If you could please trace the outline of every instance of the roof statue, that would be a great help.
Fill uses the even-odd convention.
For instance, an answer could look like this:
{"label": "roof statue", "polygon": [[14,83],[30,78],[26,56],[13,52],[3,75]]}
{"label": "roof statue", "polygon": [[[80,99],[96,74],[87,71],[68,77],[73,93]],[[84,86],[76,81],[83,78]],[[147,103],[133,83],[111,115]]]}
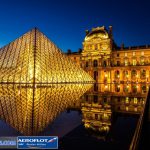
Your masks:
{"label": "roof statue", "polygon": [[109,37],[109,36],[104,26],[100,27],[94,28],[89,32],[86,31],[87,34],[85,38],[85,41],[90,41],[96,39],[102,40],[110,38]]}

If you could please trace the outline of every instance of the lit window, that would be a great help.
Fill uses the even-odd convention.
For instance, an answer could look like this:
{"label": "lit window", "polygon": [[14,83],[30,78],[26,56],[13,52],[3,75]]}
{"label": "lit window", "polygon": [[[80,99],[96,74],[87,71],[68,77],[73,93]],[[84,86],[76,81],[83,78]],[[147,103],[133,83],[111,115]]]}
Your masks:
{"label": "lit window", "polygon": [[125,102],[128,103],[129,103],[129,97],[126,97],[126,98]]}
{"label": "lit window", "polygon": [[115,84],[117,85],[115,85],[115,90],[116,92],[120,92],[120,85]]}
{"label": "lit window", "polygon": [[140,61],[140,64],[143,65],[144,65],[144,58],[142,57]]}
{"label": "lit window", "polygon": [[136,59],[133,59],[133,65],[135,66],[137,63]]}
{"label": "lit window", "polygon": [[94,50],[95,49],[95,45],[92,45],[92,49]]}
{"label": "lit window", "polygon": [[96,43],[95,48],[96,51],[98,49],[98,45]]}
{"label": "lit window", "polygon": [[129,85],[125,85],[124,88],[124,92],[128,92],[129,90]]}
{"label": "lit window", "polygon": [[138,85],[133,85],[132,87],[132,91],[133,93],[137,93],[137,91]]}
{"label": "lit window", "polygon": [[103,115],[105,119],[108,119],[109,117],[107,113],[104,113]]}
{"label": "lit window", "polygon": [[136,108],[135,106],[134,111],[137,112],[137,107]]}
{"label": "lit window", "polygon": [[125,53],[125,57],[127,57],[127,53]]}
{"label": "lit window", "polygon": [[120,77],[120,73],[117,69],[115,72],[115,78],[119,78]]}
{"label": "lit window", "polygon": [[92,49],[92,45],[89,45],[89,48]]}
{"label": "lit window", "polygon": [[105,77],[107,77],[108,76],[106,72],[105,73]]}
{"label": "lit window", "polygon": [[143,105],[145,102],[143,99],[142,101]]}
{"label": "lit window", "polygon": [[141,79],[146,78],[146,70],[143,69],[140,71],[140,75]]}
{"label": "lit window", "polygon": [[125,59],[125,66],[128,66],[128,61],[129,60]]}
{"label": "lit window", "polygon": [[137,104],[137,98],[134,98],[134,104]]}
{"label": "lit window", "polygon": [[126,107],[126,111],[130,110],[128,109],[130,108]]}
{"label": "lit window", "polygon": [[141,56],[144,56],[144,51],[142,51],[141,54]]}
{"label": "lit window", "polygon": [[136,52],[133,52],[133,56],[135,56]]}
{"label": "lit window", "polygon": [[128,72],[126,69],[124,72],[124,77],[128,78],[129,77]]}
{"label": "lit window", "polygon": [[146,90],[146,85],[143,85],[142,88],[142,93],[146,93],[147,89]]}

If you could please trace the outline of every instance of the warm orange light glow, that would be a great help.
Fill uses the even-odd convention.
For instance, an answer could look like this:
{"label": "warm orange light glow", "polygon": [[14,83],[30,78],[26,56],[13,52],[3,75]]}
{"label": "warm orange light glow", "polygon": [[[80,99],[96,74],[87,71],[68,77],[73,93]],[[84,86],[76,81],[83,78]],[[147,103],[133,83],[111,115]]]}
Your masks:
{"label": "warm orange light glow", "polygon": [[[90,75],[88,74],[82,69],[76,65],[65,55],[61,52],[59,48],[45,36],[45,35],[35,28],[25,34],[21,37],[17,39],[13,42],[6,46],[0,49],[0,81],[1,83],[5,82],[22,83],[29,83],[33,84],[38,83],[68,83],[73,82],[80,83],[91,82],[93,83],[94,81]],[[5,57],[6,52],[7,56]],[[16,45],[16,47],[13,46]]]}
{"label": "warm orange light glow", "polygon": [[33,87],[29,85],[24,84],[20,84],[18,88],[18,84],[0,84],[0,107],[3,107],[4,112],[0,110],[0,114],[1,118],[2,119],[19,131],[25,135],[34,135],[38,134],[38,132],[42,131],[45,127],[53,121],[59,113],[63,111],[68,107],[78,101],[81,96],[89,89],[92,87],[92,84],[48,84],[44,85],[40,84],[36,84],[36,88]]}

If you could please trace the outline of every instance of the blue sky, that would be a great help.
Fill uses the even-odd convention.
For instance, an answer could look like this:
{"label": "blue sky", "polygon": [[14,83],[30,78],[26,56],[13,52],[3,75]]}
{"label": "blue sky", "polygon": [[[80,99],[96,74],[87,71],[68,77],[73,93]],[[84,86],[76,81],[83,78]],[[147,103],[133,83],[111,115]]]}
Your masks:
{"label": "blue sky", "polygon": [[150,2],[145,0],[124,0],[126,1],[118,0],[60,0],[0,0],[0,47],[5,45],[14,40],[26,32],[34,27],[37,27],[60,48],[65,52],[68,49],[75,51],[82,47],[82,43],[85,36],[85,30],[88,29],[99,26],[106,26],[107,29],[109,25],[113,25],[113,33],[115,41],[119,46],[122,42],[126,46],[130,46],[150,44],[150,16],[149,10]]}

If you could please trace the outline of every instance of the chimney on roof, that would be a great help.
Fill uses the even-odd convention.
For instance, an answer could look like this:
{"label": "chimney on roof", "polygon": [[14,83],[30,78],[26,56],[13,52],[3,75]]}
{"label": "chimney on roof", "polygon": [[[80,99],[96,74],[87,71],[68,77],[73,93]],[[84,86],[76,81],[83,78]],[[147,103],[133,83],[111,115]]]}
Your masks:
{"label": "chimney on roof", "polygon": [[109,34],[111,38],[112,36],[112,26],[109,26]]}
{"label": "chimney on roof", "polygon": [[121,49],[124,49],[124,43],[121,44]]}
{"label": "chimney on roof", "polygon": [[89,32],[89,30],[85,30],[86,36]]}
{"label": "chimney on roof", "polygon": [[71,54],[71,49],[68,49],[67,52],[69,54]]}
{"label": "chimney on roof", "polygon": [[82,51],[82,49],[80,47],[78,50],[78,53],[81,53]]}

